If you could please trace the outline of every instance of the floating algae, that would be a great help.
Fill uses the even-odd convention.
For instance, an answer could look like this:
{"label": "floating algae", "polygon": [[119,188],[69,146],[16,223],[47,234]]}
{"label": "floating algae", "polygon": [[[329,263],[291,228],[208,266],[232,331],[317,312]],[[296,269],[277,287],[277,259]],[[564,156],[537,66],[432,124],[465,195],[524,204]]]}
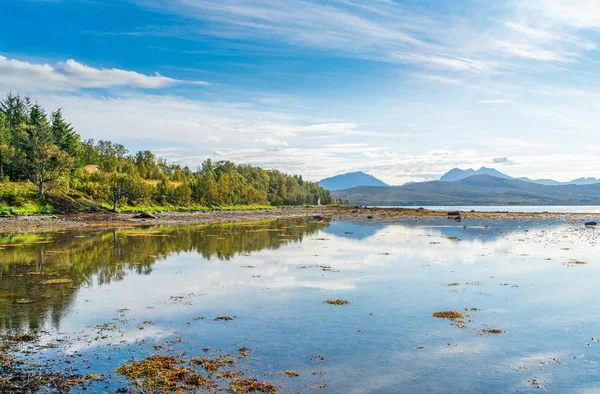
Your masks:
{"label": "floating algae", "polygon": [[238,349],[239,357],[240,358],[246,358],[249,356],[253,349],[248,348],[244,347]]}
{"label": "floating algae", "polygon": [[350,302],[346,300],[337,299],[335,300],[328,299],[321,302],[324,304],[335,305],[346,305],[350,304]]}
{"label": "floating algae", "polygon": [[221,356],[214,359],[210,359],[206,357],[198,358],[193,358],[190,362],[191,365],[195,366],[199,365],[203,367],[207,372],[211,374],[224,367],[235,364],[235,359],[231,357],[225,356],[221,357]]}
{"label": "floating algae", "polygon": [[225,316],[218,316],[214,318],[213,321],[231,321],[237,319],[237,316],[231,316],[233,317]]}
{"label": "floating algae", "polygon": [[153,392],[168,392],[180,393],[193,390],[198,387],[207,385],[208,381],[184,366],[182,362],[173,356],[168,356],[156,355],[143,360],[118,367],[115,371],[116,374],[124,375],[129,380],[145,390]]}
{"label": "floating algae", "polygon": [[485,329],[480,330],[481,333],[486,334],[501,334],[505,332],[504,330],[487,328]]}
{"label": "floating algae", "polygon": [[574,259],[573,259],[566,262],[564,262],[561,264],[569,266],[576,265],[586,265],[589,263],[581,261]]}
{"label": "floating algae", "polygon": [[294,371],[290,370],[287,370],[283,372],[279,372],[280,375],[286,374],[287,375],[290,377],[296,377],[300,376],[299,374]]}
{"label": "floating algae", "polygon": [[432,313],[432,316],[437,318],[444,319],[461,319],[465,317],[465,315],[459,312],[455,311],[442,311],[440,312],[436,312]]}

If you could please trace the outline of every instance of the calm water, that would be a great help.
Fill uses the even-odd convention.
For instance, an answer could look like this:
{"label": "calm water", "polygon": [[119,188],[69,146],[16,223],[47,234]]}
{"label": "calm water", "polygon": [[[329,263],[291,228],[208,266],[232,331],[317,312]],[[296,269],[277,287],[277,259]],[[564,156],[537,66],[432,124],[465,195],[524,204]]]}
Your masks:
{"label": "calm water", "polygon": [[[537,213],[547,212],[552,213],[600,213],[600,206],[423,206],[423,208],[433,210],[439,210],[443,211],[447,210],[468,212],[472,210],[479,212],[514,212]],[[377,208],[417,208],[414,206],[383,206]]]}
{"label": "calm water", "polygon": [[[534,378],[547,392],[600,392],[600,344],[594,338],[600,337],[600,263],[599,230],[583,227],[580,221],[530,221],[524,220],[484,221],[464,220],[460,225],[444,220],[379,222],[356,219],[350,222],[291,220],[249,225],[168,227],[100,232],[2,236],[0,255],[0,328],[4,331],[33,331],[41,335],[40,343],[57,346],[24,356],[37,361],[53,360],[55,368],[105,375],[106,380],[91,387],[87,392],[110,392],[129,383],[112,371],[133,358],[139,360],[154,354],[204,355],[203,347],[215,353],[235,353],[240,346],[255,349],[238,367],[248,375],[275,384],[281,393],[526,392],[537,390],[530,382]],[[435,311],[458,311],[468,314],[462,327],[431,316]],[[325,299],[349,300],[351,304],[340,306],[322,304]],[[71,283],[44,285],[42,281],[55,278],[70,279]],[[236,316],[235,321],[212,321],[216,316]],[[278,371],[294,370],[299,377],[280,375]],[[502,334],[484,334],[486,328],[504,330]],[[589,264],[568,264],[573,258]],[[24,299],[36,302],[19,304]],[[465,313],[464,308],[479,308]]]}

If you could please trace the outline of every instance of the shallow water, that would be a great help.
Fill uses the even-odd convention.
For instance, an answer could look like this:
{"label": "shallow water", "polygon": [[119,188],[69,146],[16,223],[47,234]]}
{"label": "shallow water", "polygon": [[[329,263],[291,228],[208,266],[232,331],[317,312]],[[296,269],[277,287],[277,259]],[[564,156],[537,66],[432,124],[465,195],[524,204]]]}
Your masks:
{"label": "shallow water", "polygon": [[[129,385],[123,377],[113,374],[114,369],[133,358],[138,360],[156,354],[195,356],[234,353],[242,346],[253,349],[249,357],[238,362],[238,368],[250,376],[273,383],[282,393],[525,392],[538,389],[531,382],[550,392],[594,392],[600,389],[600,343],[593,339],[599,337],[600,255],[599,230],[582,226],[580,222],[529,220],[464,220],[459,226],[448,220],[336,221],[289,220],[251,224],[147,228],[89,233],[52,233],[36,235],[2,236],[0,255],[0,328],[5,332],[33,331],[41,335],[39,343],[57,346],[23,355],[34,361],[52,360],[55,369],[105,375],[105,381],[93,385],[87,392],[110,391]],[[468,315],[462,324],[432,317],[436,311],[457,311]],[[322,304],[325,299],[349,300],[350,304],[341,306]],[[41,284],[50,279],[70,279],[69,283]],[[213,321],[216,316],[237,316],[233,321]],[[289,377],[279,371],[294,370],[299,376]],[[502,334],[485,334],[487,328],[502,330]],[[571,259],[587,263],[570,265]]]}
{"label": "shallow water", "polygon": [[[542,213],[546,212],[553,213],[600,213],[600,206],[595,205],[585,206],[532,206],[510,205],[503,206],[423,206],[421,207],[429,210],[446,211],[454,211],[469,212],[472,210],[478,212],[507,212],[530,213]],[[415,206],[380,206],[376,208],[418,208]]]}

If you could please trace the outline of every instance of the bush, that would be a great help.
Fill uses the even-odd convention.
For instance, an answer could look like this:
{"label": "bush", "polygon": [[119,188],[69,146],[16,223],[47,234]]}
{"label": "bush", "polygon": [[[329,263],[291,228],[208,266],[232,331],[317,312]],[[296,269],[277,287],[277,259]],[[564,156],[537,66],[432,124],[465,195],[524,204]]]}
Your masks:
{"label": "bush", "polygon": [[32,184],[26,183],[13,183],[9,182],[7,183],[0,183],[0,204],[15,207],[21,207],[29,203],[36,201],[37,196]]}

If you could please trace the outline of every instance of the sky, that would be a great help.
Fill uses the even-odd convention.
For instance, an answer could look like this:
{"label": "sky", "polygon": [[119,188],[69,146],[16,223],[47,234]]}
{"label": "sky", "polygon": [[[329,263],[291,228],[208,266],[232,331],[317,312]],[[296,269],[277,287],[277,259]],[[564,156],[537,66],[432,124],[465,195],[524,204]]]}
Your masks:
{"label": "sky", "polygon": [[125,145],[132,152],[147,148],[171,162],[196,167],[208,158],[275,168],[313,180],[351,171],[365,171],[391,184],[437,179],[450,168],[492,167],[511,175],[566,181],[583,176],[600,176],[600,0],[324,0],[0,0],[0,94],[11,92],[29,96],[49,110],[60,108],[84,139],[108,139]]}

